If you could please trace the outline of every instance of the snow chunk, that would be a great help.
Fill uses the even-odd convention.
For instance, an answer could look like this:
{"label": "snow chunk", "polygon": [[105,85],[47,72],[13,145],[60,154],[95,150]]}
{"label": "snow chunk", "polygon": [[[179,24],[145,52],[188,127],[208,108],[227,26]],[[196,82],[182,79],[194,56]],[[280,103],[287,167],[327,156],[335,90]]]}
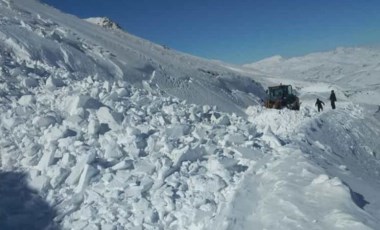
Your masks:
{"label": "snow chunk", "polygon": [[104,150],[104,156],[107,160],[118,159],[119,159],[124,156],[124,152],[113,137],[109,135],[106,134],[101,140],[100,142],[102,147]]}
{"label": "snow chunk", "polygon": [[141,160],[137,162],[136,162],[134,166],[134,173],[136,173],[144,175],[152,175],[154,172],[156,168],[155,167],[151,162],[143,161],[145,160]]}
{"label": "snow chunk", "polygon": [[229,117],[226,115],[224,115],[220,116],[219,114],[215,113],[214,113],[211,118],[212,122],[217,125],[220,125],[227,126],[231,124]]}
{"label": "snow chunk", "polygon": [[[96,153],[94,152],[90,152],[90,153],[81,157],[81,158],[74,167],[71,172],[69,177],[66,179],[66,183],[70,185],[72,185],[78,182],[80,176],[83,170],[86,166],[87,165],[93,162],[96,156]],[[86,169],[89,170],[93,170],[91,169]],[[85,179],[86,178],[82,179],[85,180]]]}
{"label": "snow chunk", "polygon": [[33,176],[31,175],[32,177],[30,182],[29,183],[31,187],[41,192],[45,192],[48,189],[49,185],[50,178],[49,177],[45,175],[41,175]]}
{"label": "snow chunk", "polygon": [[60,79],[56,78],[52,76],[50,76],[46,81],[46,87],[51,90],[65,86],[64,82]]}
{"label": "snow chunk", "polygon": [[38,86],[39,85],[37,80],[33,78],[27,77],[29,78],[24,78],[22,82],[22,85],[27,88],[33,88]]}
{"label": "snow chunk", "polygon": [[240,145],[244,144],[247,140],[247,139],[244,135],[237,133],[235,134],[228,134],[224,136],[224,140],[227,142],[232,143],[236,145]]}
{"label": "snow chunk", "polygon": [[66,111],[68,111],[70,115],[74,115],[78,114],[78,109],[82,108],[85,109],[98,109],[103,105],[99,101],[89,96],[85,95],[81,95],[77,96],[72,96],[67,99],[66,99],[65,103]]}
{"label": "snow chunk", "polygon": [[270,126],[269,125],[265,127],[264,134],[262,138],[263,140],[267,141],[267,142],[270,146],[274,148],[279,147],[283,145],[279,138],[274,134]]}
{"label": "snow chunk", "polygon": [[106,123],[112,130],[116,130],[121,128],[121,124],[124,118],[122,114],[114,112],[113,112],[107,107],[101,107],[96,113],[100,123]]}
{"label": "snow chunk", "polygon": [[339,165],[339,169],[341,169],[343,171],[348,171],[348,167],[345,165]]}
{"label": "snow chunk", "polygon": [[189,161],[192,162],[201,159],[206,153],[204,149],[199,147],[192,149],[188,146],[186,146],[181,149],[175,149],[170,153],[170,157],[171,157],[174,163],[174,165],[179,166],[180,166],[181,163],[185,161]]}
{"label": "snow chunk", "polygon": [[46,116],[38,116],[34,118],[32,122],[33,124],[34,125],[40,127],[47,127],[56,123],[57,122],[55,118],[55,117],[48,115]]}
{"label": "snow chunk", "polygon": [[24,149],[26,155],[30,157],[32,157],[36,155],[41,148],[41,146],[35,143],[32,143],[26,147],[25,150]]}
{"label": "snow chunk", "polygon": [[78,186],[76,188],[76,192],[82,192],[88,185],[92,177],[96,175],[98,172],[98,170],[92,166],[88,164],[86,164],[83,169],[83,171],[79,180]]}
{"label": "snow chunk", "polygon": [[320,184],[324,183],[329,180],[329,177],[327,175],[323,174],[321,175],[320,175],[312,181],[312,184]]}
{"label": "snow chunk", "polygon": [[44,170],[48,168],[53,162],[54,158],[55,150],[54,151],[52,150],[47,150],[43,155],[39,162],[37,167],[41,170]]}
{"label": "snow chunk", "polygon": [[207,105],[203,105],[202,108],[203,113],[207,113],[210,112],[211,108],[211,106]]}
{"label": "snow chunk", "polygon": [[87,130],[88,130],[88,134],[93,135],[94,135],[98,133],[100,129],[100,124],[96,117],[95,117],[91,115],[90,114],[88,121],[89,119]]}
{"label": "snow chunk", "polygon": [[227,183],[220,177],[216,175],[214,175],[211,177],[207,177],[203,175],[196,175],[192,177],[191,177],[189,182],[189,186],[193,188],[196,191],[201,191],[216,192],[226,187],[227,185]]}
{"label": "snow chunk", "polygon": [[70,172],[66,169],[61,167],[54,167],[51,171],[52,176],[51,176],[52,178],[50,182],[52,188],[56,188],[66,179]]}
{"label": "snow chunk", "polygon": [[33,95],[23,95],[18,101],[19,104],[25,106],[31,105],[35,103],[36,101]]}
{"label": "snow chunk", "polygon": [[67,130],[62,127],[63,126],[59,127],[54,126],[44,131],[44,133],[46,137],[47,142],[57,141],[59,139],[63,137],[66,131]]}
{"label": "snow chunk", "polygon": [[175,124],[168,128],[167,128],[165,132],[168,137],[171,138],[178,138],[182,136],[187,135],[190,133],[191,127],[188,125],[179,124]]}
{"label": "snow chunk", "polygon": [[61,164],[66,167],[70,167],[75,164],[75,160],[73,155],[67,152],[65,154],[64,152],[61,162]]}
{"label": "snow chunk", "polygon": [[131,160],[126,160],[122,161],[118,163],[111,168],[114,170],[120,170],[129,169],[133,167],[133,161]]}

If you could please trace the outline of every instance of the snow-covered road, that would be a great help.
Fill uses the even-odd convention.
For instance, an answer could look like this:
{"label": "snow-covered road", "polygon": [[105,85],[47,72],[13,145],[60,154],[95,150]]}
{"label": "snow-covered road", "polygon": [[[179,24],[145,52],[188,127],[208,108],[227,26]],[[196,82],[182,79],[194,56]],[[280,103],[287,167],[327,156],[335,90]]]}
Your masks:
{"label": "snow-covered road", "polygon": [[[221,229],[277,229],[377,229],[379,214],[377,209],[379,200],[377,194],[380,183],[378,179],[379,162],[368,149],[378,149],[378,142],[362,136],[364,128],[376,131],[379,127],[367,127],[379,123],[366,122],[363,112],[358,106],[349,106],[319,114],[304,107],[300,113],[285,110],[281,111],[256,109],[257,114],[253,117],[252,122],[258,122],[259,127],[271,126],[268,133],[268,127],[264,128],[261,139],[269,145],[263,154],[244,176],[226,212],[216,219],[215,224],[219,223]],[[363,186],[363,178],[368,178],[367,183]],[[248,110],[253,116],[254,107]],[[337,152],[343,155],[336,159]],[[340,131],[344,130],[344,134],[335,133]],[[265,118],[265,122],[260,118]]]}

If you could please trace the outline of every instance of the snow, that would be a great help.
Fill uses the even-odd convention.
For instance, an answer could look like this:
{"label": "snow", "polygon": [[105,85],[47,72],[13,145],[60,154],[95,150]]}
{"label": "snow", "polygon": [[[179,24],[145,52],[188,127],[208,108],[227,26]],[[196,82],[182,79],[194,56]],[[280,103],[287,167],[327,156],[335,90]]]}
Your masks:
{"label": "snow", "polygon": [[[32,0],[0,1],[0,207],[0,229],[17,229],[20,223],[42,229],[58,226],[63,229],[248,229],[260,229],[377,229],[380,224],[379,176],[380,172],[379,146],[380,122],[376,96],[378,92],[375,64],[355,66],[355,75],[349,65],[343,64],[341,60],[366,60],[377,53],[363,48],[343,49],[296,58],[297,65],[276,69],[272,64],[286,67],[287,60],[280,57],[265,60],[255,65],[256,70],[190,56],[146,41],[121,31],[101,28]],[[281,83],[292,83],[302,101],[301,111],[264,109],[260,104],[266,86]],[[318,62],[344,66],[339,76],[314,78],[309,69],[321,73],[332,69],[319,66]],[[338,98],[337,110],[330,109],[326,99],[333,88]],[[314,105],[316,96],[327,102],[324,111],[318,114]],[[364,93],[372,100],[365,104],[357,98]],[[30,197],[29,201],[14,199],[14,194],[22,194],[21,198]],[[10,197],[10,206],[4,201],[4,197]],[[361,79],[363,71],[371,77]]]}
{"label": "snow", "polygon": [[121,29],[121,27],[115,22],[114,22],[110,19],[106,17],[94,17],[90,18],[84,19],[89,22],[100,26],[105,28],[112,29]]}

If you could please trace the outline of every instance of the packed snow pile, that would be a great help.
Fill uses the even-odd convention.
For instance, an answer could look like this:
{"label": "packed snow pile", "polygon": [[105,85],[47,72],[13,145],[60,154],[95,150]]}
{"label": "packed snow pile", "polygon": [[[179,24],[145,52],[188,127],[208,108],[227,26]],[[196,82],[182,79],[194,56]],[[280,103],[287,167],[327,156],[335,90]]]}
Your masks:
{"label": "packed snow pile", "polygon": [[66,82],[65,86],[51,89],[48,81],[41,87],[21,97],[13,96],[6,97],[13,102],[1,105],[1,170],[25,170],[29,172],[31,186],[40,192],[52,206],[57,207],[58,215],[55,219],[66,229],[131,229],[142,225],[146,229],[188,229],[205,227],[207,223],[220,209],[221,205],[233,190],[252,161],[241,156],[240,148],[253,151],[261,144],[253,139],[257,136],[254,127],[240,118],[217,112],[207,106],[188,105],[182,101],[121,84],[109,86],[107,82],[96,82],[90,77],[83,82]]}
{"label": "packed snow pile", "polygon": [[112,229],[251,229],[253,225],[260,229],[374,229],[380,226],[379,171],[378,143],[377,139],[380,129],[378,113],[351,102],[349,97],[343,97],[343,91],[338,91],[338,109],[317,113],[310,96],[330,91],[331,84],[324,83],[317,86],[305,80],[297,86],[303,103],[299,112],[286,110],[268,110],[257,104],[264,91],[261,85],[242,74],[245,70],[179,53],[117,30],[110,32],[32,0],[0,1],[0,229],[15,229],[27,226],[36,229]]}
{"label": "packed snow pile", "polygon": [[92,17],[90,18],[84,19],[89,22],[100,26],[105,28],[112,29],[121,29],[121,28],[117,23],[106,17]]}

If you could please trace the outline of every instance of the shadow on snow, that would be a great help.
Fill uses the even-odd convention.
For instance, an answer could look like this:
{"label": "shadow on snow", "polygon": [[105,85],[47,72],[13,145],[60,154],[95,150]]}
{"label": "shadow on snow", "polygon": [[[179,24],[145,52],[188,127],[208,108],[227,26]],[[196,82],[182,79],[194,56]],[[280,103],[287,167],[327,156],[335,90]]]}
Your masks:
{"label": "shadow on snow", "polygon": [[0,230],[56,230],[58,229],[53,220],[56,215],[56,211],[45,201],[39,196],[37,192],[28,187],[26,179],[27,177],[25,173],[17,172],[6,172],[0,171]]}

